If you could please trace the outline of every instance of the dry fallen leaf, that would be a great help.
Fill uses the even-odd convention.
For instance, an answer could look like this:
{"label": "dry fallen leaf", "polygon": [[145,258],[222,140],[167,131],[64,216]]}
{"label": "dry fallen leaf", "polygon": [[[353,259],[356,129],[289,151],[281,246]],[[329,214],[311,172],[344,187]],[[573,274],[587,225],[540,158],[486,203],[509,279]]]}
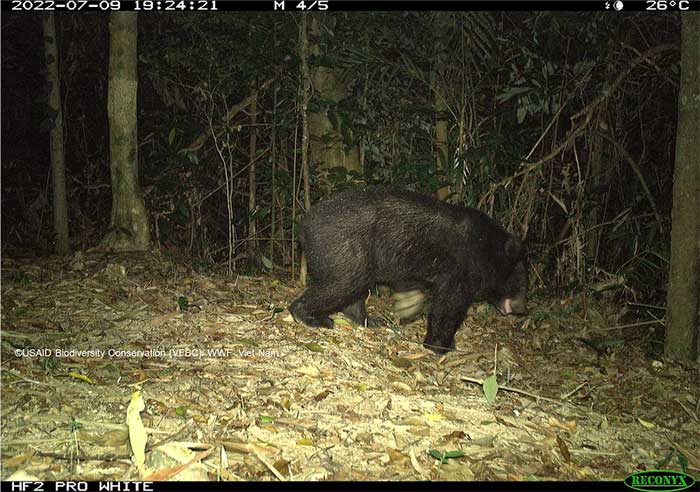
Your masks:
{"label": "dry fallen leaf", "polygon": [[434,422],[439,421],[443,419],[443,416],[439,414],[435,413],[426,413],[423,415],[426,420]]}
{"label": "dry fallen leaf", "polygon": [[571,462],[571,458],[570,453],[568,447],[562,438],[558,435],[556,437],[556,441],[563,458],[568,462]]}
{"label": "dry fallen leaf", "polygon": [[559,420],[554,417],[550,417],[548,420],[548,424],[556,428],[569,432],[575,432],[577,428],[577,424],[574,420],[567,422],[563,422]]}
{"label": "dry fallen leaf", "polygon": [[135,464],[141,473],[145,473],[145,449],[148,437],[139,413],[145,409],[145,404],[139,389],[132,394],[131,401],[127,409],[127,425],[129,429],[129,437]]}
{"label": "dry fallen leaf", "polygon": [[391,383],[391,386],[398,390],[406,393],[410,393],[413,392],[412,388],[408,385],[405,383],[398,381],[394,381],[396,382]]}
{"label": "dry fallen leaf", "polygon": [[[22,454],[16,455],[4,461],[4,467],[5,469],[9,468],[13,468],[21,466],[24,463],[32,459],[34,455],[31,453]],[[18,478],[14,480],[19,480]]]}
{"label": "dry fallen leaf", "polygon": [[412,446],[409,451],[409,456],[411,464],[415,471],[423,478],[427,478],[428,474],[420,465],[416,456],[415,451]]}
{"label": "dry fallen leaf", "polygon": [[410,360],[415,360],[423,358],[428,356],[432,353],[423,351],[424,352],[420,352],[404,355],[403,358]]}
{"label": "dry fallen leaf", "polygon": [[68,374],[71,378],[83,381],[92,384],[94,384],[94,380],[93,382],[88,376],[78,373],[70,371]]}
{"label": "dry fallen leaf", "polygon": [[318,378],[320,375],[320,371],[316,368],[312,366],[304,366],[296,369],[297,372],[314,378]]}

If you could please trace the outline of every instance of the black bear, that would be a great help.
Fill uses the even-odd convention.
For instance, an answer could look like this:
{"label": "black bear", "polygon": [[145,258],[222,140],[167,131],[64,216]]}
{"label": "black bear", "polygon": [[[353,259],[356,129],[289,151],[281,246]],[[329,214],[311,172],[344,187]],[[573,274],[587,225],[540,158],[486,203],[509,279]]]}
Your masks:
{"label": "black bear", "polygon": [[454,348],[454,338],[473,300],[486,300],[504,314],[524,314],[526,310],[527,276],[523,245],[520,239],[504,230],[497,222],[478,210],[449,204],[428,196],[406,191],[393,191],[376,185],[343,191],[314,205],[302,220],[299,240],[307,260],[307,289],[289,308],[296,321],[311,327],[333,327],[329,314],[342,312],[355,323],[376,326],[378,322],[368,318],[365,303],[369,290],[377,284],[388,285],[397,291],[398,300],[396,308],[402,319],[413,316],[419,311],[423,298],[422,291],[430,292],[431,304],[424,346],[438,353],[443,353]]}

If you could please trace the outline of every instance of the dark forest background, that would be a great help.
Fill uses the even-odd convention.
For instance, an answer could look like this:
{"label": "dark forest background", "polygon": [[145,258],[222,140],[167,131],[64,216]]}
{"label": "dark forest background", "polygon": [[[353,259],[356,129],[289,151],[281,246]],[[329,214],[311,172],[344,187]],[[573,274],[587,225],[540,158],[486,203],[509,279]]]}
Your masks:
{"label": "dark forest background", "polygon": [[[680,18],[676,15],[605,12],[402,12],[312,14],[310,70],[327,70],[342,84],[342,97],[329,98],[317,90],[309,103],[309,113],[323,114],[332,126],[331,137],[348,152],[359,151],[361,170],[311,158],[311,202],[355,183],[382,183],[441,196],[450,201],[481,208],[526,240],[533,271],[533,287],[560,292],[579,290],[642,304],[663,304],[667,283],[679,64]],[[248,274],[272,271],[281,276],[291,273],[294,229],[304,209],[300,162],[299,14],[222,12],[213,14],[147,14],[139,16],[139,169],[155,247],[203,271],[223,270],[232,246],[235,271]],[[49,141],[53,115],[48,114],[41,16],[5,13],[2,24],[2,254],[45,254],[53,252]],[[80,250],[96,246],[110,224],[111,198],[107,115],[108,15],[59,13],[56,17],[62,86],[71,248]],[[248,106],[222,125],[228,111],[258,90],[256,123]],[[248,165],[256,160],[256,209],[249,210]],[[225,175],[233,176],[233,209],[226,208]],[[436,142],[439,122],[446,122],[447,145]],[[229,216],[235,224],[234,243],[229,243]],[[257,225],[254,239],[247,232],[252,218]],[[253,131],[257,139],[252,157],[250,139]]]}

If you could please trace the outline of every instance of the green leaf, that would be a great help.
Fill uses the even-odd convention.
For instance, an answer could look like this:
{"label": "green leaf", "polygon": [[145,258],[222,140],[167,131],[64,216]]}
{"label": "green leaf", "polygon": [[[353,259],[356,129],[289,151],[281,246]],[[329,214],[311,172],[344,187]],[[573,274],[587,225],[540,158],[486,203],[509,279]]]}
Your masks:
{"label": "green leaf", "polygon": [[439,460],[442,465],[449,459],[453,459],[458,458],[465,456],[465,455],[462,451],[458,450],[447,451],[443,452],[438,450],[433,449],[428,451],[435,459]]}
{"label": "green leaf", "polygon": [[71,421],[69,422],[67,426],[69,431],[72,432],[76,431],[82,428],[83,424],[75,419],[74,417],[71,417]]}
{"label": "green leaf", "polygon": [[189,308],[189,303],[188,299],[184,296],[179,296],[177,300],[179,310],[181,311],[185,311]]}
{"label": "green leaf", "polygon": [[312,352],[322,352],[324,351],[323,347],[318,344],[319,343],[309,342],[310,343],[305,343],[304,346],[306,348]]}
{"label": "green leaf", "polygon": [[463,452],[459,450],[453,450],[451,451],[447,451],[444,453],[444,457],[448,459],[460,458],[461,457],[465,456],[464,452]]}
{"label": "green leaf", "polygon": [[273,423],[275,422],[275,418],[270,416],[263,415],[259,415],[259,417],[258,418],[261,423]]}
{"label": "green leaf", "polygon": [[443,452],[434,449],[430,449],[432,450],[429,450],[430,455],[434,457],[435,459],[439,460],[441,464],[445,462],[443,454]]}
{"label": "green leaf", "polygon": [[498,390],[498,385],[496,377],[492,375],[484,379],[483,384],[483,389],[486,399],[489,404],[492,404],[496,397]]}
{"label": "green leaf", "polygon": [[185,417],[187,413],[187,408],[184,406],[179,406],[175,408],[175,414],[181,417]]}

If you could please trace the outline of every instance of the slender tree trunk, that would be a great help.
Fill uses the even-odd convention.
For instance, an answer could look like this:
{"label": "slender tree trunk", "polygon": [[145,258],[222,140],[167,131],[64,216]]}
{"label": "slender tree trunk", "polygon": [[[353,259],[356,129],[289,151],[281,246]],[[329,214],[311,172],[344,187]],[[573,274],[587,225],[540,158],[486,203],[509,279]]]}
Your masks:
{"label": "slender tree trunk", "polygon": [[[289,264],[291,257],[291,247],[294,241],[292,240],[289,245],[286,241],[284,223],[285,225],[285,213],[287,209],[287,204],[283,202],[281,193],[275,194],[278,213],[277,223],[279,224],[278,230],[279,242],[279,246],[281,249],[281,254],[285,264]],[[277,167],[281,175],[289,175],[289,164],[287,158],[289,151],[288,139],[286,134],[280,134]]]}
{"label": "slender tree trunk", "polygon": [[[273,121],[271,131],[271,144],[272,142],[271,157],[272,164],[271,173],[271,190],[270,225],[270,230],[269,255],[270,261],[274,262],[274,248],[277,237],[276,217],[277,187],[276,177],[277,171],[277,134],[275,125]],[[276,89],[273,98],[273,104],[277,105],[277,91]]]}
{"label": "slender tree trunk", "polygon": [[304,13],[301,20],[299,36],[301,67],[301,76],[302,106],[301,110],[302,122],[302,146],[301,151],[303,180],[304,188],[304,203],[307,211],[310,207],[309,157],[308,155],[309,139],[308,105],[311,95],[311,87],[308,63],[308,51],[307,16],[308,14]]}
{"label": "slender tree trunk", "polygon": [[[309,159],[308,153],[309,139],[308,110],[308,103],[311,96],[311,88],[307,55],[308,57],[307,13],[303,13],[301,20],[299,32],[299,43],[301,66],[301,97],[302,105],[301,109],[302,123],[301,152],[305,210],[309,209],[311,205],[310,200]],[[306,285],[306,264],[305,257],[302,256],[300,268],[300,280],[302,285]]]}
{"label": "slender tree trunk", "polygon": [[435,12],[431,15],[434,36],[432,42],[433,57],[434,63],[430,75],[430,84],[433,100],[433,107],[435,122],[433,147],[435,158],[435,175],[440,185],[437,190],[437,197],[442,200],[446,199],[454,189],[452,164],[449,149],[449,128],[451,119],[445,98],[447,93],[445,89],[446,51],[446,37],[448,33],[448,25],[446,21],[447,15],[442,12]]}
{"label": "slender tree trunk", "polygon": [[251,259],[254,258],[257,251],[257,222],[255,217],[256,207],[256,185],[257,181],[256,172],[257,134],[256,128],[257,122],[257,99],[256,82],[253,82],[252,93],[256,96],[251,104],[251,114],[250,118],[251,126],[251,130],[249,144],[249,152],[250,164],[249,168],[248,211],[248,237],[247,250]]}
{"label": "slender tree trunk", "polygon": [[599,189],[601,184],[603,165],[603,157],[606,146],[603,144],[603,140],[597,135],[593,135],[589,154],[587,179],[585,183],[594,198],[593,202],[589,204],[588,217],[586,223],[588,230],[586,234],[586,253],[587,261],[594,266],[597,265],[597,253],[599,250],[600,228],[596,227],[600,221],[601,206],[600,199],[603,195]]}
{"label": "slender tree trunk", "polygon": [[53,193],[53,226],[56,237],[55,250],[58,255],[65,255],[69,253],[69,237],[65,175],[65,157],[64,150],[62,109],[60,93],[61,85],[59,71],[57,39],[55,29],[55,19],[53,13],[46,13],[43,22],[47,78],[50,89],[48,104],[50,112],[54,114],[54,124],[50,134],[50,147]]}
{"label": "slender tree trunk", "polygon": [[700,74],[700,12],[689,12],[682,15],[681,78],[678,102],[678,119],[675,160],[672,220],[670,280],[667,301],[667,323],[665,343],[665,356],[692,361],[698,356],[700,294],[700,196],[700,127]]}
{"label": "slender tree trunk", "polygon": [[114,12],[110,18],[110,48],[108,102],[108,115],[110,134],[110,166],[113,198],[111,222],[111,227],[100,245],[105,249],[117,251],[142,251],[148,249],[150,237],[148,219],[138,178],[137,107],[137,15],[132,12]]}
{"label": "slender tree trunk", "polygon": [[[270,220],[271,238],[269,244],[269,258],[273,264],[275,259],[274,255],[275,243],[277,239],[276,217],[277,187],[276,177],[277,171],[277,128],[275,123],[277,120],[277,107],[279,86],[275,85],[273,92],[273,110],[271,130],[271,141],[272,145],[271,152],[271,161],[272,165],[271,174],[271,195]],[[277,36],[278,24],[273,17],[272,24],[272,57],[276,62],[277,44]],[[275,70],[277,78],[281,72],[281,67],[277,62]]]}
{"label": "slender tree trunk", "polygon": [[[362,113],[367,115],[369,79],[369,69],[366,64],[364,67],[365,72],[364,77],[364,81],[361,102]],[[363,171],[366,159],[366,150],[368,139],[367,135],[363,135],[358,144],[359,168]],[[366,42],[365,49],[369,51],[369,48]]]}

